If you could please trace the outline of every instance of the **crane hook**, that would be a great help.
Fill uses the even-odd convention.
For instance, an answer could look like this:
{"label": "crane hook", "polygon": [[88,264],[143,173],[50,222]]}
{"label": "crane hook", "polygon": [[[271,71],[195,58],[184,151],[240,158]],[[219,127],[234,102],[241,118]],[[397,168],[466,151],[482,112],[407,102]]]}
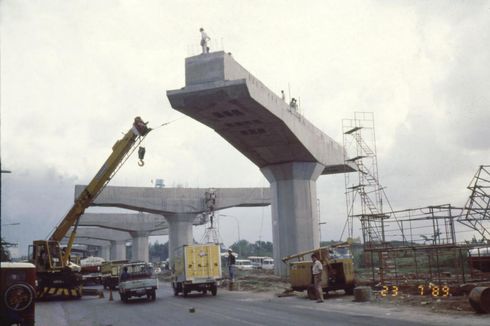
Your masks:
{"label": "crane hook", "polygon": [[144,166],[144,161],[143,161],[145,154],[146,150],[145,147],[141,147],[141,145],[138,150],[138,154],[139,160],[138,164],[140,167]]}

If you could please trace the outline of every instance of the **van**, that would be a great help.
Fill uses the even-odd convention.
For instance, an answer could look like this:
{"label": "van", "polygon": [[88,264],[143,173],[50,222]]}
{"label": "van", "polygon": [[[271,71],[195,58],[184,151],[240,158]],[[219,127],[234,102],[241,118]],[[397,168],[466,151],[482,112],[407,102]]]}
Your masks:
{"label": "van", "polygon": [[274,259],[272,258],[265,258],[262,263],[262,269],[267,270],[273,270],[274,268]]}
{"label": "van", "polygon": [[246,259],[247,260],[243,259],[245,260],[236,260],[235,263],[235,268],[239,270],[252,270],[253,268],[252,262],[250,260]]}

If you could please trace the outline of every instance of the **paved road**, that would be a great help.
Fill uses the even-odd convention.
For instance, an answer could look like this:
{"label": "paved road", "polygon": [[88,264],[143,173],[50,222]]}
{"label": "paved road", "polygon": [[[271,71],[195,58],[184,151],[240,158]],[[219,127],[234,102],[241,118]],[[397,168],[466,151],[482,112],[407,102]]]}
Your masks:
{"label": "paved road", "polygon": [[[135,299],[126,304],[121,302],[117,293],[114,293],[114,301],[108,301],[109,295],[105,290],[105,298],[85,297],[80,301],[40,302],[36,304],[36,326],[47,326],[68,325],[72,326],[91,325],[103,326],[150,325],[224,325],[228,326],[249,325],[292,325],[296,326],[303,325],[397,325],[401,326],[418,325],[489,325],[490,316],[478,316],[457,317],[453,316],[442,316],[430,313],[422,313],[399,307],[386,308],[367,303],[351,303],[351,297],[330,299],[323,304],[297,297],[278,298],[269,293],[230,292],[220,288],[217,297],[192,292],[187,298],[175,297],[168,283],[161,283],[156,302],[149,302],[144,299]],[[189,312],[192,307],[196,312]]]}

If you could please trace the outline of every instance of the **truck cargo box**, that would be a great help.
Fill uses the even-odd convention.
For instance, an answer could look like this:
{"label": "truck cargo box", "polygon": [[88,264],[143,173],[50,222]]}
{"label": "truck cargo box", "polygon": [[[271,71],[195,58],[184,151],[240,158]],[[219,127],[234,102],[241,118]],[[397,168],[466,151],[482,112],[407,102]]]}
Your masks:
{"label": "truck cargo box", "polygon": [[186,296],[191,291],[200,291],[205,294],[209,289],[213,295],[216,295],[217,289],[217,281],[222,278],[220,251],[219,245],[215,244],[201,244],[197,245],[187,245],[176,249],[174,253],[173,266],[173,280],[172,284],[174,289],[174,294],[177,295],[181,292]]}

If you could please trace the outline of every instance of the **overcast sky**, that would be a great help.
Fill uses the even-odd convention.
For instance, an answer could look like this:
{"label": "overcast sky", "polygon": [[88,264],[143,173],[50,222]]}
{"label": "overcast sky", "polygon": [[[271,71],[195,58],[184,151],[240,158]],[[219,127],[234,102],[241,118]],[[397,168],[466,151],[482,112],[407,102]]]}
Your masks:
{"label": "overcast sky", "polygon": [[[342,119],[352,118],[355,111],[373,112],[375,117],[379,175],[394,209],[403,209],[450,203],[462,207],[469,194],[466,188],[480,164],[490,164],[490,1],[484,1],[106,1],[39,1],[1,0],[1,168],[13,171],[2,176],[2,223],[21,222],[20,226],[2,226],[2,236],[20,244],[19,251],[23,255],[32,239],[44,239],[72,204],[75,184],[87,184],[108,156],[112,145],[131,125],[134,116],[140,115],[153,126],[181,117],[178,121],[151,134],[145,142],[147,153],[144,168],[138,167],[136,156],[129,160],[110,185],[152,187],[156,178],[163,178],[167,186],[208,187],[260,187],[269,185],[256,166],[209,128],[172,109],[165,95],[166,90],[184,87],[184,58],[199,53],[199,27],[204,27],[211,38],[211,50],[231,51],[236,60],[277,94],[283,89],[300,100],[302,113],[315,125],[342,144]],[[228,210],[222,213],[236,217],[220,217],[220,230],[225,244],[230,245],[240,237],[253,242],[259,239],[272,241],[270,208]],[[317,184],[321,207],[322,239],[338,239],[346,218],[343,175],[320,177]],[[198,241],[202,228],[194,230]]]}

